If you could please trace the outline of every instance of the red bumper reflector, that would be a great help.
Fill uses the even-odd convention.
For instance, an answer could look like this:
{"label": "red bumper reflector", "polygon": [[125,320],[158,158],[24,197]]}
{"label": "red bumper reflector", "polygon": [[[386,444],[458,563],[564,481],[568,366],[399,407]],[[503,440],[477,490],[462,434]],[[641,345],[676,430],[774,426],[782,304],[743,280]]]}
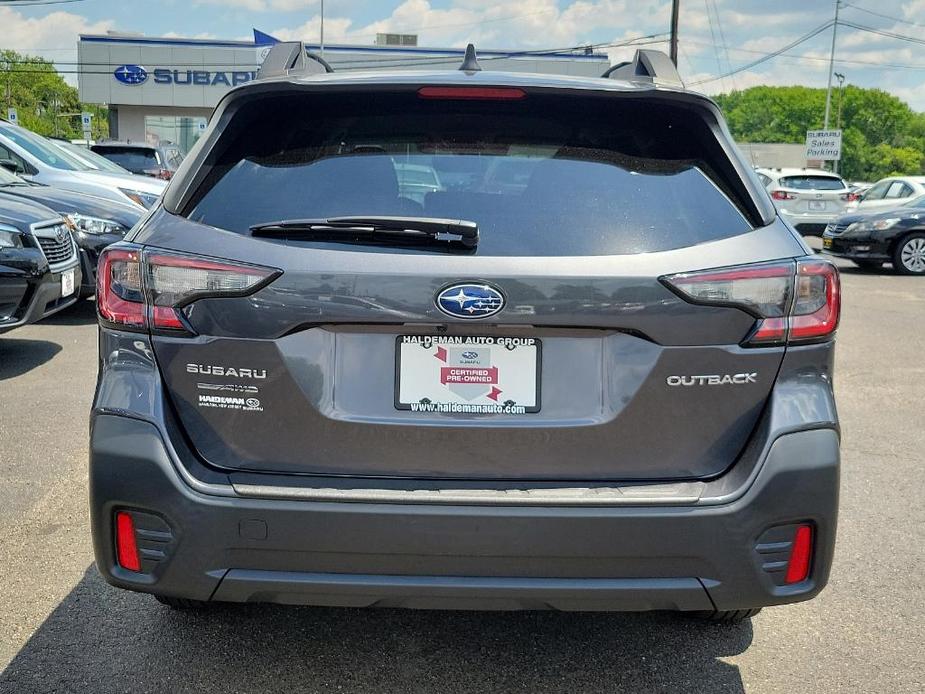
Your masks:
{"label": "red bumper reflector", "polygon": [[126,512],[116,512],[116,537],[117,557],[118,565],[127,570],[138,572],[141,568],[139,555],[136,542],[134,522],[130,514]]}
{"label": "red bumper reflector", "polygon": [[798,583],[807,579],[809,575],[812,550],[812,528],[808,525],[800,525],[796,531],[787,568],[785,579],[786,584]]}
{"label": "red bumper reflector", "polygon": [[492,87],[423,87],[418,90],[418,98],[433,99],[464,100],[517,100],[526,97],[526,93],[522,89],[516,88]]}

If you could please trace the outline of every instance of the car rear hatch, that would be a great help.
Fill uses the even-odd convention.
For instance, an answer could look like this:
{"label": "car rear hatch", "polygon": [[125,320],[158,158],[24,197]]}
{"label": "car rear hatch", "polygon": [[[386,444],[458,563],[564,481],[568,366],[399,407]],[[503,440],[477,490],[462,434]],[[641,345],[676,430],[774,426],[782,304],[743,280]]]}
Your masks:
{"label": "car rear hatch", "polygon": [[779,186],[772,194],[782,210],[791,214],[814,215],[837,215],[843,213],[852,198],[843,181],[836,177],[816,175],[783,176],[779,182]]}
{"label": "car rear hatch", "polygon": [[[750,437],[773,386],[784,350],[779,341],[746,346],[760,324],[754,309],[714,299],[731,286],[729,277],[710,278],[712,289],[696,290],[686,271],[785,260],[774,267],[790,273],[803,248],[782,225],[762,219],[761,201],[742,183],[741,164],[728,157],[714,112],[704,100],[567,90],[495,89],[477,93],[403,85],[377,91],[289,86],[219,107],[224,130],[193,156],[199,169],[181,170],[180,191],[133,238],[146,261],[154,348],[174,413],[193,446],[208,464],[224,469],[308,475],[500,481],[594,481],[687,479],[714,476],[732,465]],[[420,234],[422,219],[477,223],[478,245]],[[432,170],[436,191],[403,196],[402,171]],[[336,224],[337,217],[365,215],[365,223]],[[404,217],[399,234],[382,220]],[[502,167],[520,172],[496,185]],[[764,269],[744,280],[764,282]]]}

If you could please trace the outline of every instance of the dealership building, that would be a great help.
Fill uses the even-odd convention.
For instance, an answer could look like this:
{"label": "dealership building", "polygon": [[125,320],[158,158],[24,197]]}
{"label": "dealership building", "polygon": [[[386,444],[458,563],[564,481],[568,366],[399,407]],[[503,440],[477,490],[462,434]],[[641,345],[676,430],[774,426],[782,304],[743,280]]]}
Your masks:
{"label": "dealership building", "polygon": [[[253,41],[224,41],[152,37],[116,34],[80,36],[78,46],[78,87],[80,100],[85,103],[104,105],[109,107],[109,132],[114,140],[155,143],[169,140],[187,151],[204,131],[212,109],[230,88],[254,79],[259,65],[276,39],[255,30]],[[464,49],[417,47],[415,35],[379,35],[376,45],[324,45],[323,56],[337,70],[454,69],[463,61]],[[586,76],[600,76],[610,65],[608,55],[588,50],[569,52],[478,50],[482,69]],[[320,46],[307,44],[308,49],[321,54]]]}

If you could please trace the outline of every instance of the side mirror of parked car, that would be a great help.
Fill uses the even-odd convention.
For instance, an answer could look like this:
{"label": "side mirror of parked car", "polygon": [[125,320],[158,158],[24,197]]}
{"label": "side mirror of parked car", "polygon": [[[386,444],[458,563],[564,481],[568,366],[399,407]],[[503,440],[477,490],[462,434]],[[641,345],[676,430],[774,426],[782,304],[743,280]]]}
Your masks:
{"label": "side mirror of parked car", "polygon": [[25,171],[21,164],[11,159],[0,159],[0,166],[9,171],[16,174],[21,174],[25,173]]}

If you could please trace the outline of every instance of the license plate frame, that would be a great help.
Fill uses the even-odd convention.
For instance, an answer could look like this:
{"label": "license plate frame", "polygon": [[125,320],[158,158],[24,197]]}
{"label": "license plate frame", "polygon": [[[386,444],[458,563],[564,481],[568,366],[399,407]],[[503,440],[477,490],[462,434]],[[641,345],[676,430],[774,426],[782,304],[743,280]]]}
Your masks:
{"label": "license plate frame", "polygon": [[64,298],[68,297],[75,293],[76,289],[75,275],[75,271],[72,269],[61,273],[60,277],[61,293],[61,297]]}
{"label": "license plate frame", "polygon": [[[395,336],[394,405],[397,410],[421,412],[428,414],[458,414],[466,416],[488,416],[500,414],[521,415],[539,413],[542,406],[542,340],[538,338],[507,337],[476,335],[403,334]],[[471,383],[451,380],[460,377],[459,373],[447,374],[446,369],[482,377],[486,371],[493,381]],[[518,396],[522,402],[501,397],[507,390],[511,396]],[[461,361],[463,352],[473,353],[473,359]],[[520,363],[511,357],[523,356],[528,362]],[[491,402],[487,401],[496,389],[501,391]],[[443,360],[438,357],[438,347],[444,347]],[[419,375],[409,369],[422,368],[424,373]],[[465,397],[480,389],[486,391],[471,397]],[[420,408],[431,406],[436,408],[428,411]],[[426,405],[420,396],[427,397]]]}

